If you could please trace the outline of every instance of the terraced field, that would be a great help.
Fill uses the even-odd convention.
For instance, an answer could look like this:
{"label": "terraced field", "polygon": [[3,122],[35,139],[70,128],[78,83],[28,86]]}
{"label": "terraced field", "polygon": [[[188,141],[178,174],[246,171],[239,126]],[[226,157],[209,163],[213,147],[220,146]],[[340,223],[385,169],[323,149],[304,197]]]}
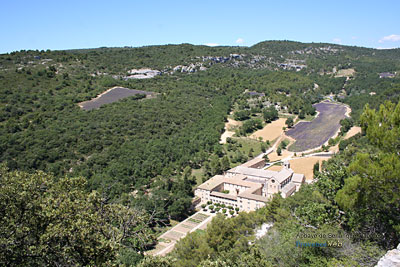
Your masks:
{"label": "terraced field", "polygon": [[305,151],[314,148],[316,148],[322,145],[332,137],[333,137],[340,128],[340,120],[344,119],[346,115],[347,108],[343,105],[326,102],[322,102],[314,105],[319,114],[315,119],[310,122],[301,122],[297,124],[294,128],[287,131],[285,134],[297,140],[295,143],[289,147],[289,151],[298,152]]}

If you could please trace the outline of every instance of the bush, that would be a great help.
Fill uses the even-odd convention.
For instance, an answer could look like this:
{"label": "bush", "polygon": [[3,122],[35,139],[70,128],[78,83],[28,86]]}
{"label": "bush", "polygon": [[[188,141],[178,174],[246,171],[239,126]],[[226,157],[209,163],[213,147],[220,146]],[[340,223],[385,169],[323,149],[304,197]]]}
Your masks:
{"label": "bush", "polygon": [[228,211],[226,209],[222,209],[222,212],[225,213]]}
{"label": "bush", "polygon": [[231,214],[229,215],[234,215],[234,211],[232,210],[231,209],[229,213]]}
{"label": "bush", "polygon": [[201,206],[203,209],[206,208],[207,205],[206,204],[202,204]]}

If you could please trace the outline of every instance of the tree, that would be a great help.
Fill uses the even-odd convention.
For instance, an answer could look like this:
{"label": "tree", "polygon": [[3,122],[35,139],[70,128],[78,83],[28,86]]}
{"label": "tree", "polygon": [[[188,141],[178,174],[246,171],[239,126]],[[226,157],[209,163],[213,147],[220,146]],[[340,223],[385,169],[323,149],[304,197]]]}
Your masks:
{"label": "tree", "polygon": [[225,171],[229,169],[230,168],[230,164],[228,156],[225,155],[222,159],[221,162],[221,167],[223,171]]}
{"label": "tree", "polygon": [[299,114],[299,119],[304,119],[305,117],[305,111],[303,110],[301,110]]}
{"label": "tree", "polygon": [[234,116],[233,114],[235,120],[237,120],[241,121],[249,119],[250,115],[251,114],[249,110],[241,110],[236,112],[235,111]]}
{"label": "tree", "polygon": [[218,175],[216,174],[221,174],[221,163],[219,159],[216,155],[213,155],[211,159],[210,165],[211,171],[211,176]]}
{"label": "tree", "polygon": [[386,102],[384,106],[382,104],[378,112],[366,106],[361,117],[361,125],[369,141],[375,148],[371,149],[371,153],[358,153],[355,160],[351,163],[348,169],[350,177],[346,179],[343,188],[338,191],[335,199],[341,208],[349,213],[349,223],[353,230],[357,230],[363,233],[386,233],[375,238],[376,241],[387,246],[394,246],[400,237],[400,197],[398,186],[400,183],[400,160],[398,155],[400,146],[400,122],[399,118],[400,110],[400,102],[396,105],[390,102]]}
{"label": "tree", "polygon": [[280,156],[281,156],[281,151],[282,153],[280,145],[277,149],[277,155]]}
{"label": "tree", "polygon": [[319,162],[316,162],[313,167],[313,172],[314,178],[316,176],[319,171]]}
{"label": "tree", "polygon": [[266,147],[265,143],[261,143],[260,147],[262,152],[265,153],[266,151]]}
{"label": "tree", "polygon": [[263,117],[265,121],[265,122],[269,123],[274,120],[278,118],[278,113],[274,106],[271,106],[267,108],[263,111]]}
{"label": "tree", "polygon": [[57,181],[50,175],[40,172],[30,174],[16,171],[10,172],[3,167],[0,170],[0,203],[8,203],[0,208],[0,264],[5,266],[28,265],[52,265],[57,264],[67,266],[103,265],[104,263],[115,259],[119,249],[123,247],[128,247],[138,251],[143,251],[144,245],[153,240],[148,224],[151,218],[140,210],[134,210],[118,204],[110,204],[95,191],[88,193],[84,191],[86,185],[84,178],[63,178]]}
{"label": "tree", "polygon": [[254,149],[252,148],[250,148],[248,155],[249,158],[252,158],[253,156]]}
{"label": "tree", "polygon": [[400,183],[400,158],[395,154],[380,153],[377,155],[361,154],[357,154],[356,160],[351,164],[348,171],[353,175],[345,180],[345,184],[342,189],[338,191],[336,198],[337,203],[346,211],[350,212],[351,219],[350,225],[353,229],[361,231],[363,233],[385,233],[385,235],[379,235],[379,237],[375,237],[375,241],[388,244],[394,245],[398,242],[400,235],[400,195],[398,192],[398,186]]}
{"label": "tree", "polygon": [[343,135],[350,130],[350,129],[353,125],[353,120],[350,118],[345,118],[340,121],[341,128],[340,129],[340,134]]}
{"label": "tree", "polygon": [[170,215],[172,219],[178,220],[182,219],[186,216],[186,212],[188,211],[191,206],[191,198],[186,195],[182,192],[175,195],[174,196],[172,200],[172,204],[168,207],[168,212]]}
{"label": "tree", "polygon": [[294,118],[290,117],[285,121],[285,123],[289,129],[290,128],[293,127],[294,123],[293,119]]}

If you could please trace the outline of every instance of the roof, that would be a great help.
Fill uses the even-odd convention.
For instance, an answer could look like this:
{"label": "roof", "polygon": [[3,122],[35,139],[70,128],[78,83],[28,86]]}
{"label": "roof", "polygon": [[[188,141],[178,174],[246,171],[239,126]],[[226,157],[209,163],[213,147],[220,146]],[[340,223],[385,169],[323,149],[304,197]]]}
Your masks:
{"label": "roof", "polygon": [[284,167],[281,171],[275,173],[274,177],[279,183],[281,183],[288,178],[293,174],[293,170],[285,168]]}
{"label": "roof", "polygon": [[246,190],[246,191],[238,195],[238,197],[240,197],[248,199],[255,200],[259,201],[266,202],[269,200],[267,197],[262,197],[264,196],[254,194],[247,191],[251,191],[250,190]]}
{"label": "roof", "polygon": [[265,164],[265,159],[261,158],[255,158],[251,160],[246,162],[247,163],[245,163],[240,166],[247,167],[251,167],[258,164],[262,163]]}
{"label": "roof", "polygon": [[384,72],[379,74],[381,78],[382,77],[394,77],[395,75],[395,74],[388,72]]}
{"label": "roof", "polygon": [[223,180],[227,179],[227,178],[221,175],[217,175],[215,176],[214,176],[202,184],[197,187],[198,189],[202,189],[212,191],[212,190],[223,182]]}
{"label": "roof", "polygon": [[277,174],[277,172],[260,169],[252,168],[242,166],[238,166],[234,168],[229,170],[228,172],[237,174],[241,174],[249,176],[253,176],[262,178],[266,178],[270,179],[271,178]]}
{"label": "roof", "polygon": [[297,183],[302,183],[304,182],[305,178],[304,174],[302,174],[294,173],[292,177],[292,182]]}
{"label": "roof", "polygon": [[228,199],[233,200],[237,201],[235,200],[237,200],[237,196],[232,195],[219,192],[215,191],[214,191],[210,193],[211,196],[215,196]]}
{"label": "roof", "polygon": [[265,93],[261,93],[252,91],[249,91],[248,94],[252,96],[256,95],[259,96],[265,96]]}
{"label": "roof", "polygon": [[255,184],[257,183],[250,181],[247,180],[247,176],[241,174],[231,177],[227,177],[221,182],[225,183],[238,185],[246,187],[253,187],[259,183]]}
{"label": "roof", "polygon": [[281,192],[285,194],[290,194],[296,189],[296,185],[293,183],[291,182],[285,186],[281,189]]}

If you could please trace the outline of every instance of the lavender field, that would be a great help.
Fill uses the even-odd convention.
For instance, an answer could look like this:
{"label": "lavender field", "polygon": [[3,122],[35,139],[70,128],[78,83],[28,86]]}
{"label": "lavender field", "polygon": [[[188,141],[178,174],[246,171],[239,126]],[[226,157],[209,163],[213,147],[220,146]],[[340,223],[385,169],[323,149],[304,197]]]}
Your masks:
{"label": "lavender field", "polygon": [[86,110],[90,110],[100,108],[101,105],[112,103],[124,98],[140,94],[142,94],[146,95],[146,97],[150,96],[154,94],[153,92],[141,91],[139,90],[129,89],[121,87],[116,87],[109,90],[95,98],[89,101],[87,101],[79,103],[79,105],[82,109]]}
{"label": "lavender field", "polygon": [[325,102],[322,102],[314,105],[319,114],[315,119],[310,122],[301,122],[297,124],[294,128],[287,131],[286,135],[292,137],[297,140],[293,145],[289,147],[289,151],[298,152],[303,151],[321,146],[333,136],[340,128],[340,120],[345,119],[346,107],[342,105]]}

